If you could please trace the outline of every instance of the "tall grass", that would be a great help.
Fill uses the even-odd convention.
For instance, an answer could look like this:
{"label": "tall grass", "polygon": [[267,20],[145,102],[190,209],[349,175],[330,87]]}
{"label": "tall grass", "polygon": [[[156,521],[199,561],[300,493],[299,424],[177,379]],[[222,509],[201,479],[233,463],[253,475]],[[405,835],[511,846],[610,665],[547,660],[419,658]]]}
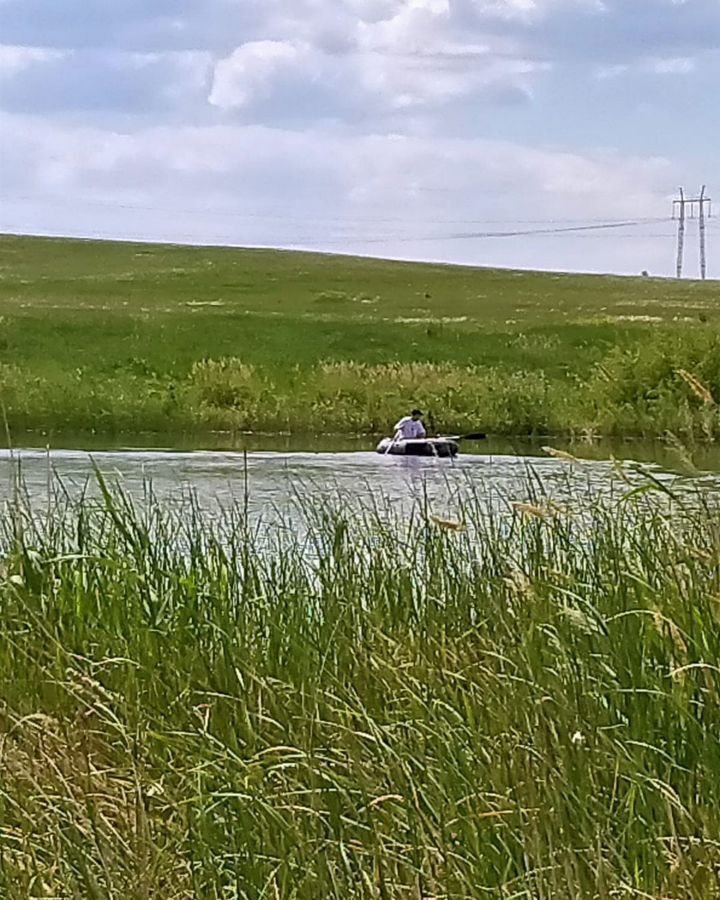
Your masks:
{"label": "tall grass", "polygon": [[46,517],[16,509],[6,520],[0,625],[0,894],[7,897],[220,898],[705,898],[717,895],[720,860],[720,527],[708,501],[673,509],[640,493],[565,514],[538,498],[502,516],[469,497],[457,522],[431,519],[420,509],[405,523],[311,507],[306,529],[268,531],[238,511],[212,523],[191,505],[171,513],[149,499],[139,507],[103,485],[103,501],[55,506]]}
{"label": "tall grass", "polygon": [[327,362],[309,370],[296,370],[290,382],[284,384],[269,373],[234,359],[196,363],[191,375],[194,404],[201,416],[225,428],[280,427],[310,431],[333,430],[373,433],[384,431],[398,410],[418,403],[431,412],[433,422],[443,429],[462,431],[482,427],[495,434],[590,434],[659,436],[671,431],[687,439],[713,439],[720,434],[720,415],[716,398],[720,397],[720,336],[713,332],[691,331],[660,334],[635,348],[613,348],[586,378],[547,377],[543,368],[509,371],[503,368],[426,362],[373,364],[350,362]]}
{"label": "tall grass", "polygon": [[203,433],[206,429],[384,434],[405,407],[416,404],[431,410],[438,430],[486,430],[498,434],[582,434],[659,436],[669,429],[684,439],[718,436],[718,418],[677,374],[683,368],[720,399],[718,283],[571,275],[417,264],[313,254],[0,236],[0,411],[12,430]]}
{"label": "tall grass", "polygon": [[712,332],[661,334],[641,347],[612,350],[586,377],[549,377],[542,368],[510,370],[504,368],[427,362],[397,363],[324,362],[309,368],[290,367],[264,368],[233,357],[196,362],[186,376],[171,379],[142,369],[139,360],[134,370],[98,376],[85,369],[30,378],[23,367],[0,365],[0,402],[11,429],[50,428],[111,432],[205,430],[372,434],[385,433],[402,410],[418,405],[429,411],[430,428],[448,432],[482,429],[497,435],[546,435],[663,436],[669,431],[684,440],[713,440],[720,435],[720,367],[720,339]]}

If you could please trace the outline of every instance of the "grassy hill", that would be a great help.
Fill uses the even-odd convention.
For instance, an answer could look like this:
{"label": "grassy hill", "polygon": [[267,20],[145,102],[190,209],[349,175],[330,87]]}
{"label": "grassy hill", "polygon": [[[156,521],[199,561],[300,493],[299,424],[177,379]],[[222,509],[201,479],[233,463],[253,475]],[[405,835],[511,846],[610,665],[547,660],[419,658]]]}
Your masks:
{"label": "grassy hill", "polygon": [[[430,406],[440,428],[482,424],[503,432],[598,430],[654,432],[673,424],[649,409],[608,418],[609,407],[638,401],[636,396],[598,397],[599,383],[625,379],[633,365],[646,380],[641,390],[664,392],[668,378],[694,417],[693,394],[675,370],[690,368],[715,391],[714,374],[702,361],[712,354],[720,312],[719,283],[551,274],[397,262],[293,252],[137,244],[0,236],[0,397],[11,427],[50,429],[92,428],[99,431],[234,429],[378,431],[410,402]],[[658,371],[658,359],[666,359],[666,370]]]}

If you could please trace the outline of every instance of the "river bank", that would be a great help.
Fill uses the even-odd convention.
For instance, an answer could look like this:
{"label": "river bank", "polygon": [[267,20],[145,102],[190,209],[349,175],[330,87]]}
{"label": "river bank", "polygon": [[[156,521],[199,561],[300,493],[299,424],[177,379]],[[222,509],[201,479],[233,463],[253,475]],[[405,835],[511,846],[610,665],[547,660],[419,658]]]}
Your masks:
{"label": "river bank", "polygon": [[514,371],[424,363],[367,365],[353,362],[324,363],[306,370],[282,371],[278,375],[235,359],[195,363],[188,376],[169,379],[154,375],[100,375],[84,369],[41,376],[15,364],[0,367],[0,399],[9,431],[93,432],[99,434],[245,432],[312,434],[376,435],[386,433],[402,412],[420,404],[426,411],[431,432],[462,433],[479,429],[498,436],[531,437],[552,435],[565,438],[660,437],[670,432],[682,440],[714,440],[720,433],[720,417],[715,397],[720,397],[720,337],[712,332],[653,337],[641,349],[610,352],[586,377],[550,378],[542,371]]}
{"label": "river bank", "polygon": [[412,895],[462,897],[674,896],[702,900],[716,892],[720,818],[717,594],[720,565],[713,494],[686,507],[648,479],[646,488],[570,510],[529,489],[501,521],[465,494],[453,517],[401,516],[389,521],[317,500],[304,503],[307,528],[257,533],[244,519],[241,505],[229,519],[205,518],[194,504],[168,507],[149,496],[138,508],[108,487],[101,500],[60,501],[40,517],[19,514],[2,519],[0,722],[3,769],[0,892],[11,900],[24,900],[38,889],[51,896],[139,896],[191,897],[401,898]]}
{"label": "river bank", "polygon": [[446,432],[483,430],[496,435],[625,436],[659,437],[669,431],[684,441],[715,439],[720,430],[716,401],[720,396],[720,297],[717,283],[500,271],[289,253],[8,237],[0,238],[0,405],[10,431],[93,432],[108,435],[144,432],[203,433],[207,431],[384,434],[403,411],[417,404],[428,411],[431,429]]}

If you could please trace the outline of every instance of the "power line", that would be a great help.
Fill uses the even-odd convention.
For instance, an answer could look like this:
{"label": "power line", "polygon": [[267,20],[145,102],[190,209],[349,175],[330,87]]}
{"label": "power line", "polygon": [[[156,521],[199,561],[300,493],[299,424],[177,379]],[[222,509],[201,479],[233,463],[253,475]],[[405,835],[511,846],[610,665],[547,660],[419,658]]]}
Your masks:
{"label": "power line", "polygon": [[[299,247],[304,246],[348,246],[374,244],[381,245],[422,242],[444,242],[462,240],[505,239],[535,237],[551,237],[581,239],[617,239],[616,235],[607,232],[626,228],[646,226],[644,222],[624,222],[582,226],[443,234],[403,235],[391,234],[369,237],[358,235],[350,235],[341,240],[327,238],[321,235],[299,235],[275,241],[276,245]],[[86,239],[121,239],[131,241],[169,242],[162,239],[152,239],[117,231],[107,232],[95,230]],[[264,243],[256,244],[239,241],[237,235],[213,234],[203,239],[202,243],[217,242],[237,246],[271,246]],[[673,235],[664,233],[631,233],[622,234],[622,239],[670,239]],[[198,241],[197,233],[175,233],[169,241]]]}
{"label": "power line", "polygon": [[489,231],[461,232],[445,234],[406,236],[362,238],[355,238],[356,242],[365,243],[412,242],[459,240],[521,237],[541,235],[553,235],[612,230],[645,225],[649,223],[638,220],[632,221],[610,222],[572,226],[553,227],[533,229],[520,229],[501,231]]}
{"label": "power line", "polygon": [[[214,217],[229,218],[266,219],[270,221],[336,223],[398,224],[402,223],[416,224],[416,220],[398,217],[376,217],[366,218],[355,216],[291,216],[279,213],[262,213],[204,208],[181,208],[142,204],[121,203],[79,198],[40,198],[24,195],[5,195],[0,198],[2,202],[34,203],[75,206],[79,203],[85,206],[143,212],[164,212],[174,215],[209,215]],[[424,219],[424,224],[435,225],[540,225],[544,224],[573,225],[599,224],[603,226],[626,224],[626,220],[602,218],[574,218],[552,217],[544,219]],[[667,217],[640,217],[632,220],[632,224],[641,223],[658,223],[668,221]]]}

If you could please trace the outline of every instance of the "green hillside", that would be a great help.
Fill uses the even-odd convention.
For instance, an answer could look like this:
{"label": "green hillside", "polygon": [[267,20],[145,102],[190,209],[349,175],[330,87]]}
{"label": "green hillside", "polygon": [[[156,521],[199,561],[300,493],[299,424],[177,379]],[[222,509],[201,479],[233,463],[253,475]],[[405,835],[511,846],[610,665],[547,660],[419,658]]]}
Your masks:
{"label": "green hillside", "polygon": [[[472,421],[506,433],[583,430],[658,432],[674,424],[650,409],[608,418],[609,408],[639,399],[623,388],[617,398],[597,396],[599,366],[635,370],[656,381],[640,385],[643,391],[664,391],[668,377],[681,396],[695,402],[674,370],[689,367],[715,391],[715,373],[699,362],[712,354],[720,311],[719,283],[554,274],[409,263],[292,252],[102,242],[6,236],[0,238],[0,395],[11,427],[110,431],[226,429],[377,431],[410,401],[430,406],[439,427],[459,427]],[[647,373],[629,359],[637,351],[645,358]],[[657,362],[669,354],[672,358],[661,372]]]}

